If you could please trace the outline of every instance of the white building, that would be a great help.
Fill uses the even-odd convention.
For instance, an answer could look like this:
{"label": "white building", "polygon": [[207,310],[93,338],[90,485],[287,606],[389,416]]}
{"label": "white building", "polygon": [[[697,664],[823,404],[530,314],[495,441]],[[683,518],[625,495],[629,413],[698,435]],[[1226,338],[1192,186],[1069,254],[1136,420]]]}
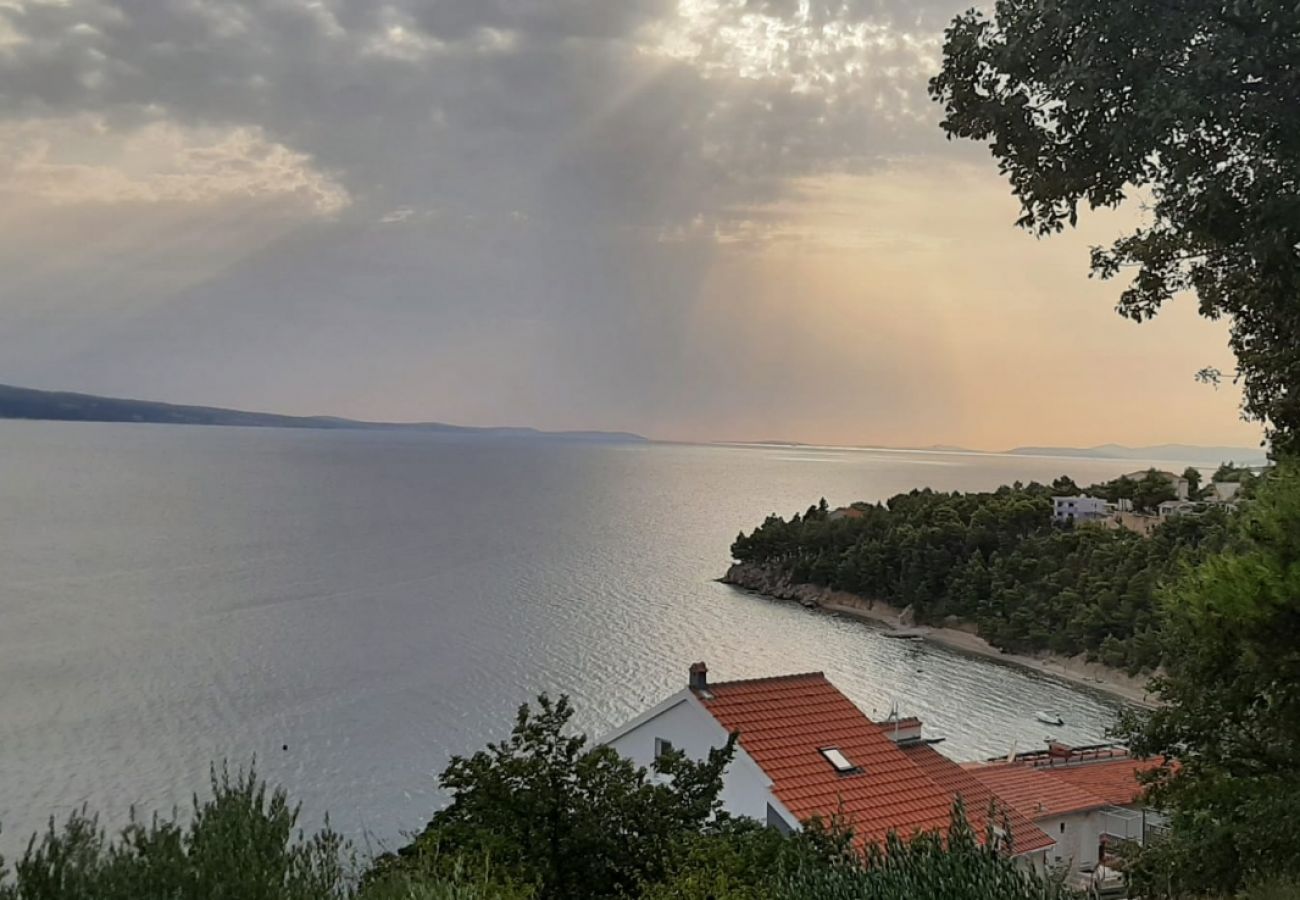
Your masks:
{"label": "white building", "polygon": [[1157,509],[1157,514],[1162,519],[1195,511],[1198,507],[1198,504],[1191,501],[1183,500],[1171,500],[1160,503]]}
{"label": "white building", "polygon": [[1109,517],[1113,511],[1105,499],[1082,495],[1069,497],[1061,496],[1053,497],[1053,520],[1059,523],[1072,523],[1099,522]]}
{"label": "white building", "polygon": [[1049,865],[1068,869],[1076,885],[1083,885],[1112,858],[1116,845],[1126,841],[1145,843],[1148,834],[1163,827],[1165,818],[1144,806],[1137,773],[1153,767],[1154,763],[1133,760],[1122,747],[1070,748],[1055,743],[1049,751],[1019,755],[1011,762],[1000,761],[968,766],[967,770],[1056,841],[1049,853]]}
{"label": "white building", "polygon": [[837,814],[853,831],[859,846],[882,841],[891,830],[904,837],[947,828],[953,803],[960,796],[977,835],[985,833],[989,809],[998,809],[997,834],[1004,814],[1011,828],[1007,837],[1014,855],[1038,866],[1045,865],[1054,840],[1001,799],[980,780],[932,748],[935,741],[923,739],[918,719],[897,719],[875,724],[820,673],[813,673],[710,684],[704,663],[692,665],[688,686],[605,737],[602,741],[639,765],[648,767],[669,746],[692,758],[701,759],[735,733],[738,737],[735,758],[725,774],[721,802],[727,812],[752,818],[789,832],[815,816],[828,820]]}
{"label": "white building", "polygon": [[1223,504],[1235,504],[1241,486],[1240,482],[1211,482],[1210,491],[1205,499],[1209,502]]}

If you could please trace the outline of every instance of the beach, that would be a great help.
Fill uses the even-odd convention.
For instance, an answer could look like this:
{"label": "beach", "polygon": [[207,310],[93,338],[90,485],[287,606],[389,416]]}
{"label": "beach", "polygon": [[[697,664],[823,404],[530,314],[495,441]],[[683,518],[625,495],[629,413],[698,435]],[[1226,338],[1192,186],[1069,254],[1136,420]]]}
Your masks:
{"label": "beach", "polygon": [[910,611],[884,602],[811,584],[791,583],[758,566],[735,563],[719,581],[774,598],[797,602],[807,607],[858,619],[878,627],[896,631],[970,655],[1035,671],[1050,677],[1089,688],[1140,706],[1153,707],[1157,704],[1147,688],[1148,675],[1130,676],[1126,672],[1089,661],[1082,655],[1067,657],[1045,653],[1032,655],[1005,652],[977,634],[973,625],[936,626],[918,625],[911,621]]}

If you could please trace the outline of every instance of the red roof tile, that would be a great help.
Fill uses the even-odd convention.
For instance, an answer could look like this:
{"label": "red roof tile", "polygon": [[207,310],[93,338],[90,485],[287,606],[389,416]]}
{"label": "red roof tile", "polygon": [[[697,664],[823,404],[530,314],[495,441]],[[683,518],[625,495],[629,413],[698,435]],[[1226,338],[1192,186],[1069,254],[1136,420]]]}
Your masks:
{"label": "red roof tile", "polygon": [[1137,779],[1137,774],[1157,767],[1158,763],[1153,760],[1146,761],[1129,758],[1120,758],[1099,762],[1092,762],[1048,768],[1049,774],[1100,797],[1110,804],[1130,805],[1139,801],[1145,788]]}
{"label": "red roof tile", "polygon": [[[881,842],[891,830],[904,837],[920,832],[946,829],[958,785],[969,786],[960,767],[950,761],[945,769],[943,757],[905,752],[820,673],[805,674],[713,684],[695,695],[728,732],[738,732],[741,745],[773,782],[773,793],[801,821],[840,814],[862,843]],[[840,774],[819,751],[836,747],[857,770]],[[1027,852],[1038,839],[1016,843],[1016,852]],[[941,771],[944,784],[935,778]]]}
{"label": "red roof tile", "polygon": [[1034,819],[1114,805],[1131,805],[1140,799],[1143,789],[1136,776],[1138,772],[1154,767],[1156,763],[1136,760],[1126,756],[1110,759],[1048,766],[1022,763],[994,763],[967,767],[966,771],[977,778],[1027,817]]}
{"label": "red roof tile", "polygon": [[1027,817],[1034,820],[1049,816],[1095,808],[1107,805],[1104,800],[1067,782],[1052,777],[1048,770],[1020,764],[1005,764],[975,767],[966,770]]}
{"label": "red roof tile", "polygon": [[1015,853],[1027,853],[1053,846],[1055,842],[1028,818],[1020,813],[1010,801],[997,795],[976,777],[926,743],[918,743],[901,749],[925,771],[938,785],[963,801],[967,818],[977,834],[984,834],[987,828],[990,809],[994,812],[993,824],[1000,827],[1005,824],[1009,829]]}

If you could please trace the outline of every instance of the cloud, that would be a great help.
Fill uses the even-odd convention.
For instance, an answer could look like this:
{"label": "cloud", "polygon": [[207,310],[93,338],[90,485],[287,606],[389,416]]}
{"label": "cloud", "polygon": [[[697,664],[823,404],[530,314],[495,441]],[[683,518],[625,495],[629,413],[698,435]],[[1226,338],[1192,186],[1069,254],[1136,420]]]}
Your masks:
{"label": "cloud", "polygon": [[695,218],[726,219],[731,205],[780,194],[790,179],[816,171],[863,169],[919,147],[945,153],[924,98],[924,81],[934,62],[938,16],[924,16],[915,5],[737,0],[403,0],[361,4],[327,0],[71,0],[57,4],[12,1],[5,18],[15,36],[0,61],[0,117],[101,115],[113,123],[161,117],[180,127],[243,128],[319,161],[358,202],[357,215],[372,218],[399,206],[448,206],[475,213],[515,209],[573,227],[676,226]]}
{"label": "cloud", "polygon": [[83,114],[64,118],[30,119],[0,123],[0,193],[10,202],[47,202],[60,205],[95,204],[166,204],[209,205],[239,200],[325,217],[340,213],[350,202],[347,191],[328,176],[315,169],[309,157],[268,139],[260,127],[213,128],[180,126],[164,121],[115,131],[101,116]]}
{"label": "cloud", "polygon": [[[641,430],[674,437],[804,437],[999,442],[1011,419],[984,411],[980,399],[1025,383],[1068,386],[1064,417],[1100,430],[1115,383],[1035,370],[1056,340],[1085,360],[1119,347],[1111,286],[1086,282],[1086,246],[1056,242],[1049,266],[1013,231],[1014,209],[993,167],[960,168],[983,151],[945,141],[926,93],[944,25],[965,0],[0,0],[0,354],[7,379],[176,400],[371,416]],[[1047,294],[1086,299],[1099,318],[1064,335],[1036,302]],[[1026,315],[1013,337],[1034,351],[1021,353],[960,304],[967,299],[995,323]],[[1222,337],[1174,335],[1180,366]],[[1032,422],[1037,396],[1017,408],[1017,422]],[[1050,435],[1021,434],[1004,442],[1049,442]],[[1162,384],[1175,409],[1190,395]]]}

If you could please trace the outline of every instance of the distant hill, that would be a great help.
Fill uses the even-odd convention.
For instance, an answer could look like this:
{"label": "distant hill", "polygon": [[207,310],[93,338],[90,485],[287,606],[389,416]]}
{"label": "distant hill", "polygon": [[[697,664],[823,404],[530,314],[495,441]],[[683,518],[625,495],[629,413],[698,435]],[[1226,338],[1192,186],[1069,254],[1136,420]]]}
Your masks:
{"label": "distant hill", "polygon": [[1115,444],[1105,444],[1088,448],[1052,447],[1020,447],[1005,451],[1010,454],[1032,456],[1066,456],[1109,459],[1156,460],[1180,461],[1195,464],[1216,465],[1224,461],[1232,461],[1243,464],[1266,462],[1266,454],[1262,448],[1220,447],[1179,444],[1167,444],[1139,447],[1131,447]]}
{"label": "distant hill", "polygon": [[0,384],[0,419],[113,422],[350,430],[368,429],[413,431],[459,435],[531,439],[554,438],[591,441],[646,441],[641,435],[623,432],[581,431],[546,432],[531,428],[458,426],[435,422],[413,423],[372,422],[325,416],[306,417],[244,411],[217,407],[193,406],[65,392],[45,391]]}

